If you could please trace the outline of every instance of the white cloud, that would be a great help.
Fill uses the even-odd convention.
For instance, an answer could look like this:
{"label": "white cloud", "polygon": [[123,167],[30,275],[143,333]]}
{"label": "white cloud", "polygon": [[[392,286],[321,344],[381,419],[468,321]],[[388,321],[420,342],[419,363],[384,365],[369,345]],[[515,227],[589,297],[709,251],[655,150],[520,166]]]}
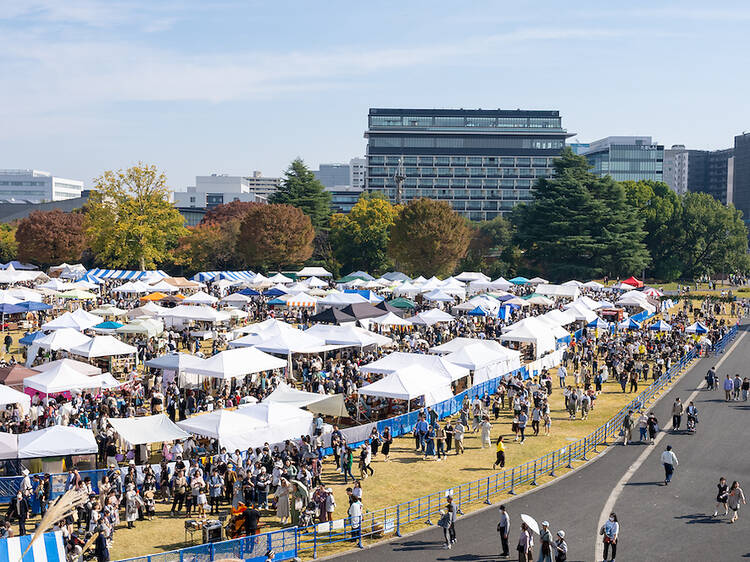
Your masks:
{"label": "white cloud", "polygon": [[[138,101],[197,101],[218,102],[265,97],[291,91],[321,90],[328,83],[335,87],[352,80],[394,69],[459,62],[469,57],[497,62],[507,51],[555,41],[609,39],[623,34],[619,31],[592,29],[566,29],[525,28],[505,33],[470,37],[456,42],[381,49],[362,50],[353,46],[332,51],[275,53],[271,52],[237,52],[191,55],[136,43],[95,40],[65,41],[38,34],[34,41],[24,40],[22,32],[9,32],[0,37],[0,65],[12,71],[14,87],[0,92],[0,101],[17,109],[34,113],[56,111],[98,103]],[[79,14],[82,19],[94,16],[82,8]]]}

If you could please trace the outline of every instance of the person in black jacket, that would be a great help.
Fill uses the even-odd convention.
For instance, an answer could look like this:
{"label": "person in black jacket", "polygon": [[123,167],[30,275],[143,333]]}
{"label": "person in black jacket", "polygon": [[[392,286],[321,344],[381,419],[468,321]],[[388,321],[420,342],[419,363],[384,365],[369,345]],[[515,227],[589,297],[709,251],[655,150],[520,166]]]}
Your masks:
{"label": "person in black jacket", "polygon": [[10,504],[7,515],[8,519],[12,519],[14,517],[18,517],[19,531],[19,535],[26,535],[26,522],[30,511],[30,507],[27,499],[26,499],[19,490],[15,499]]}
{"label": "person in black jacket", "polygon": [[95,554],[98,562],[109,562],[110,558],[108,547],[107,539],[103,527],[99,527],[97,537],[95,541]]}

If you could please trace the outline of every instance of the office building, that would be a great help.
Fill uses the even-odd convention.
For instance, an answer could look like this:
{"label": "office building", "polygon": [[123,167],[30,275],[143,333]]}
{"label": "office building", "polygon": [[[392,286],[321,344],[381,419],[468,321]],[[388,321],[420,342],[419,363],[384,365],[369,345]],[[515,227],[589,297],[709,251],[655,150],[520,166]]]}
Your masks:
{"label": "office building", "polygon": [[260,171],[253,171],[252,175],[244,178],[246,181],[249,191],[263,198],[268,199],[281,185],[281,178],[277,177],[264,177]]}
{"label": "office building", "polygon": [[185,208],[212,209],[218,205],[235,201],[267,203],[267,198],[252,190],[250,179],[242,176],[232,176],[221,174],[213,174],[209,176],[196,176],[196,185],[187,187],[187,191],[174,191],[172,200],[177,208]]}
{"label": "office building", "polygon": [[320,164],[319,169],[313,171],[316,178],[325,188],[332,188],[338,186],[346,186],[351,185],[350,172],[350,166],[347,164],[340,163],[342,164]]}
{"label": "office building", "polygon": [[674,191],[680,196],[688,191],[688,168],[689,152],[684,145],[674,145],[669,149],[664,149],[663,174],[663,181]]}
{"label": "office building", "polygon": [[[562,127],[559,111],[432,109],[395,109],[371,108],[368,117],[366,190],[383,191],[393,203],[399,199],[404,202],[423,197],[447,201],[458,212],[472,220],[488,220],[509,211],[520,202],[531,199],[530,190],[535,179],[553,174],[553,160],[560,155],[569,134]],[[404,177],[401,191],[397,193],[395,175],[400,159],[403,163]]]}
{"label": "office building", "polygon": [[583,152],[592,166],[592,172],[600,176],[610,176],[617,181],[630,181],[648,180],[663,181],[663,169],[664,147],[653,142],[650,136],[612,136],[592,142],[587,150]]}
{"label": "office building", "polygon": [[664,151],[664,180],[676,193],[697,192],[708,193],[724,204],[732,201],[730,195],[732,191],[730,170],[730,161],[733,156],[733,148],[713,151],[686,149],[684,145],[673,145],[672,148]]}
{"label": "office building", "polygon": [[84,186],[83,181],[60,178],[47,172],[29,169],[7,169],[0,171],[0,200],[34,203],[61,201],[81,197]]}
{"label": "office building", "polygon": [[364,190],[367,166],[365,158],[352,158],[348,164],[341,163],[329,164],[320,164],[319,169],[313,172],[316,177],[331,194],[331,205],[333,212],[348,213],[360,197]]}
{"label": "office building", "polygon": [[585,151],[589,149],[591,143],[574,142],[576,143],[567,143],[566,146],[570,147],[573,152],[578,155],[582,155]]}
{"label": "office building", "polygon": [[728,175],[732,177],[732,190],[731,199],[737,209],[742,210],[744,222],[750,225],[750,133],[745,133],[735,136],[734,143],[734,153],[729,165]]}

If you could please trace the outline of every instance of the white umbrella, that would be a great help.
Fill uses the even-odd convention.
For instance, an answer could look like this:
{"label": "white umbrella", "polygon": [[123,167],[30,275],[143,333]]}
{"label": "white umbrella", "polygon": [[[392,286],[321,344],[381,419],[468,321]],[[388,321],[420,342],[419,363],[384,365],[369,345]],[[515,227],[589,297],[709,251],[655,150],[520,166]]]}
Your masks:
{"label": "white umbrella", "polygon": [[522,521],[526,523],[530,530],[539,535],[540,531],[539,526],[535,519],[529,515],[525,514],[521,514],[520,517]]}

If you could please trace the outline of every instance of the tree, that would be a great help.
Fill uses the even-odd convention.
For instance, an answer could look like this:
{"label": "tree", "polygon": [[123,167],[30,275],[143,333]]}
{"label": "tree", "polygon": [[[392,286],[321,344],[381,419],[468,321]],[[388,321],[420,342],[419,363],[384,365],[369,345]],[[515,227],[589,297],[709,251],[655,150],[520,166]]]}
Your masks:
{"label": "tree", "polygon": [[471,237],[471,232],[466,220],[455,212],[447,202],[421,198],[410,201],[408,205],[401,208],[392,228],[388,251],[390,257],[403,269],[408,273],[428,276],[450,274],[455,268],[459,260],[465,256]]}
{"label": "tree", "polygon": [[275,204],[263,205],[258,204],[250,209],[241,223],[237,247],[237,251],[248,267],[262,270],[279,269],[284,265],[295,265],[303,263],[312,256],[315,232],[309,217],[299,209],[290,205]]}
{"label": "tree", "polygon": [[682,197],[682,207],[676,227],[682,234],[677,240],[672,250],[678,257],[682,268],[680,272],[682,278],[693,278],[705,274],[745,270],[747,266],[748,230],[742,218],[742,213],[732,205],[724,206],[709,194],[689,192]]}
{"label": "tree", "polygon": [[84,217],[81,213],[66,213],[57,208],[50,211],[34,211],[27,217],[21,220],[15,233],[15,238],[18,245],[18,259],[25,262],[32,262],[43,266],[55,265],[68,261],[78,261],[86,246],[86,242],[83,229]]}
{"label": "tree", "polygon": [[86,206],[86,236],[99,263],[111,267],[137,267],[141,269],[152,268],[169,258],[169,251],[177,245],[179,238],[185,234],[184,219],[170,201],[165,175],[159,172],[155,166],[145,165],[139,162],[137,166],[115,172],[108,171],[94,181],[95,188]]}
{"label": "tree", "polygon": [[241,260],[235,250],[239,233],[240,219],[232,219],[223,224],[200,224],[194,227],[189,227],[186,234],[180,238],[178,245],[173,251],[173,262],[193,272],[199,271],[222,270],[235,270],[241,268]]}
{"label": "tree", "polygon": [[642,227],[642,220],[626,201],[624,188],[608,177],[600,178],[591,173],[586,158],[575,154],[568,148],[555,163],[555,177],[539,179],[532,190],[533,199],[529,204],[517,206],[512,215],[512,221],[516,228],[516,241],[525,252],[525,258],[542,272],[555,279],[574,278],[593,278],[602,274],[621,275],[640,272],[648,262],[649,256],[643,241],[645,234]]}
{"label": "tree", "polygon": [[494,278],[503,275],[508,275],[518,264],[519,257],[518,249],[513,243],[513,226],[510,221],[499,215],[493,219],[486,221],[471,223],[472,236],[466,256],[460,263],[459,268],[464,271],[480,271]]}
{"label": "tree", "polygon": [[373,194],[363,194],[348,214],[334,214],[331,218],[329,235],[335,257],[341,264],[345,272],[360,270],[372,272],[383,272],[389,264],[387,253],[390,231],[398,214],[398,209],[392,205],[380,192]]}
{"label": "tree", "polygon": [[10,224],[6,223],[0,223],[0,261],[4,263],[17,259],[18,249],[18,244],[16,240],[16,228]]}
{"label": "tree", "polygon": [[644,229],[646,233],[644,242],[652,258],[651,272],[653,277],[666,281],[670,281],[678,278],[682,270],[679,256],[673,252],[677,240],[685,234],[679,230],[677,225],[682,209],[682,201],[678,196],[666,183],[648,180],[643,180],[638,182],[628,181],[622,182],[628,203],[637,210],[644,220]]}
{"label": "tree", "polygon": [[327,227],[331,211],[330,207],[331,195],[317,179],[301,159],[297,158],[293,161],[285,172],[282,184],[271,196],[268,202],[276,204],[287,204],[301,209],[305,214],[309,216],[313,225],[317,229]]}
{"label": "tree", "polygon": [[200,222],[200,225],[217,224],[223,224],[235,220],[242,220],[252,206],[258,204],[253,202],[233,201],[227,203],[218,205],[212,209],[207,211]]}

